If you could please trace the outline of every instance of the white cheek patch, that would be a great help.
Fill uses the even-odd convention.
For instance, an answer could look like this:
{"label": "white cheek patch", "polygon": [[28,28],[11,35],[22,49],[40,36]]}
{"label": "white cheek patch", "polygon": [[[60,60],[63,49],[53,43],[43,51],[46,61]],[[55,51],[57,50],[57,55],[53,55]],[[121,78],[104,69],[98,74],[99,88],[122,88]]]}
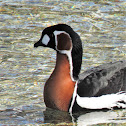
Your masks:
{"label": "white cheek patch", "polygon": [[46,34],[45,34],[42,39],[42,43],[45,45],[49,45],[48,44],[50,40],[49,36]]}

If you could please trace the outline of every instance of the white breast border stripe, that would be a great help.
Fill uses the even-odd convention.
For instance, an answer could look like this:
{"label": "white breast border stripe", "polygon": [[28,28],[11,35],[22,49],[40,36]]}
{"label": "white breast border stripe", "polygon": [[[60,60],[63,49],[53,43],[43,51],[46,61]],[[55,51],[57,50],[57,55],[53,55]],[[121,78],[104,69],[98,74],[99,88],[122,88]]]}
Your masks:
{"label": "white breast border stripe", "polygon": [[77,95],[77,87],[78,81],[76,81],[76,82],[73,94],[71,105],[69,109],[69,113],[72,114],[72,110],[75,100],[75,99]]}

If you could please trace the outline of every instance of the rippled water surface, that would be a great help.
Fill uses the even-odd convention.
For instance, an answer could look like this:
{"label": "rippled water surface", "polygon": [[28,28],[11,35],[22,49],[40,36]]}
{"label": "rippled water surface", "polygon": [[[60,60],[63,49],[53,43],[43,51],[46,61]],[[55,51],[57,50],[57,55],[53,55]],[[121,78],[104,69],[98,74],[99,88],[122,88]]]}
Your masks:
{"label": "rippled water surface", "polygon": [[59,23],[66,23],[69,25],[80,35],[83,42],[83,60],[82,71],[95,66],[108,62],[126,59],[126,0],[77,0],[79,1],[71,0],[4,0],[0,0],[0,124],[41,124],[45,125],[54,124],[69,125],[78,124],[79,126],[84,125],[92,125],[99,124],[105,125],[111,123],[121,125],[126,125],[126,110],[111,111],[103,112],[90,112],[86,113],[76,114],[71,117],[68,113],[62,112],[57,111],[49,109],[46,110],[43,100],[43,87],[45,82],[51,73],[55,65],[55,53],[52,49],[42,48],[33,49],[33,45],[40,37],[42,31],[45,27]]}

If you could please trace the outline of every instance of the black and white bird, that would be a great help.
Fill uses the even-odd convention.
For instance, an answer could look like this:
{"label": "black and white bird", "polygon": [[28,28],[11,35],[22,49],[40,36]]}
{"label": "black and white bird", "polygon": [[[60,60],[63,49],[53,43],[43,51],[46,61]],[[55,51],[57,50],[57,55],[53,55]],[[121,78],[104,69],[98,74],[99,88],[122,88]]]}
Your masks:
{"label": "black and white bird", "polygon": [[56,64],[54,70],[49,78],[46,82],[44,88],[44,101],[47,107],[64,111],[74,112],[81,111],[84,109],[111,109],[116,107],[117,108],[126,108],[126,61],[119,61],[117,62],[104,64],[94,68],[87,70],[84,72],[80,74],[81,67],[82,61],[82,53],[83,55],[82,43],[79,35],[69,26],[65,24],[59,24],[52,26],[48,27],[43,30],[42,35],[39,41],[34,44],[34,47],[42,46],[51,48],[55,50],[57,55],[56,56]]}

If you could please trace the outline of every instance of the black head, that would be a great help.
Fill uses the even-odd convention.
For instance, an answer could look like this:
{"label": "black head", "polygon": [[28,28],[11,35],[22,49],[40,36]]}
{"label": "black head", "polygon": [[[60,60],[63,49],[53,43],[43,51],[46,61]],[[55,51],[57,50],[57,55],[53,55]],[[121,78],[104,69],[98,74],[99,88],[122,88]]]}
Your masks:
{"label": "black head", "polygon": [[59,24],[52,26],[48,27],[43,30],[42,35],[39,41],[34,44],[34,47],[42,46],[44,47],[48,47],[53,49],[59,52],[63,52],[65,49],[65,51],[67,50],[71,51],[72,60],[73,66],[73,76],[74,78],[78,78],[78,74],[79,74],[81,68],[82,58],[82,45],[81,40],[78,34],[69,26],[65,24]]}
{"label": "black head", "polygon": [[[42,35],[40,39],[37,43],[34,44],[34,47],[43,46],[44,47],[48,47],[53,49],[56,50],[56,42],[57,34],[58,36],[61,32],[65,32],[69,34],[69,30],[70,31],[73,29],[71,27],[65,24],[59,24],[57,25],[51,26],[46,28],[42,31]],[[57,32],[56,34],[56,31],[59,31],[59,33]]]}

